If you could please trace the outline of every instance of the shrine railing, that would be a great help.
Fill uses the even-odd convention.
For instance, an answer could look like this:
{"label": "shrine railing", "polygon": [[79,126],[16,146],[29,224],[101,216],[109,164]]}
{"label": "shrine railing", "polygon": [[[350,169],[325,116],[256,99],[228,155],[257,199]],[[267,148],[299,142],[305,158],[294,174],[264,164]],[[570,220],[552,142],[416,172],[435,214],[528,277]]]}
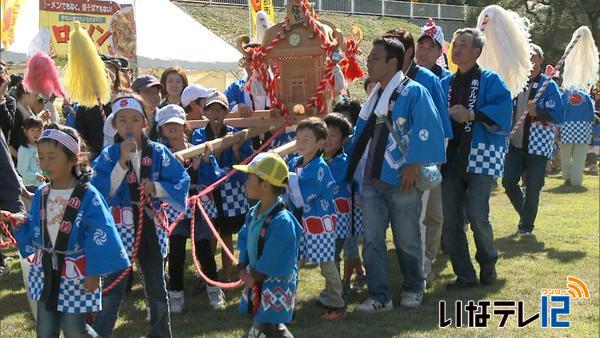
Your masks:
{"label": "shrine railing", "polygon": [[[385,16],[391,17],[421,18],[432,18],[440,20],[461,21],[465,21],[469,12],[469,6],[422,3],[388,0],[313,0],[317,11],[345,13],[350,14],[361,14]],[[248,0],[175,0],[178,2],[199,3],[221,5],[248,6]],[[273,0],[276,8],[284,8],[287,4],[289,0]]]}

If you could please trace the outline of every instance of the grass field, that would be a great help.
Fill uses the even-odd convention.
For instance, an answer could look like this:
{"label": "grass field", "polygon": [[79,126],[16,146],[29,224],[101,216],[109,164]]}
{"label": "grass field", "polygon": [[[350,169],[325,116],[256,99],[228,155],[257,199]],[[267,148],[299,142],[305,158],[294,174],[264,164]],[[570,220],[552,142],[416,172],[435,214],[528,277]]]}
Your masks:
{"label": "grass field", "polygon": [[[361,291],[350,299],[348,319],[336,322],[326,322],[319,318],[322,310],[311,302],[324,284],[317,267],[301,269],[296,323],[289,327],[297,337],[370,337],[413,336],[419,337],[440,336],[485,336],[528,337],[555,336],[598,337],[599,303],[599,177],[585,176],[584,188],[578,189],[562,185],[562,180],[557,177],[548,178],[542,193],[535,237],[522,239],[513,237],[517,218],[502,189],[496,190],[491,202],[491,215],[495,233],[495,243],[500,255],[498,266],[499,280],[495,285],[465,291],[446,291],[444,286],[454,278],[450,265],[441,254],[434,266],[439,275],[419,308],[412,310],[398,308],[391,312],[379,315],[367,315],[352,312],[355,306],[366,298],[366,290]],[[579,277],[586,282],[592,299],[571,301],[570,329],[541,329],[539,320],[523,329],[516,328],[516,317],[510,317],[506,328],[498,330],[499,317],[492,316],[489,329],[438,328],[438,302],[445,299],[448,305],[458,299],[521,300],[525,301],[525,312],[528,317],[540,310],[540,288],[565,288],[568,275]],[[249,327],[250,321],[246,316],[237,312],[240,290],[230,291],[227,295],[228,306],[225,311],[215,312],[209,306],[205,295],[192,296],[193,269],[190,263],[186,280],[186,307],[183,314],[172,316],[173,337],[239,337]],[[35,337],[35,328],[28,307],[17,258],[9,262],[13,272],[0,280],[0,336],[5,337]],[[147,329],[140,285],[136,284],[133,291],[125,300],[115,332],[115,337],[139,337],[144,335]],[[389,259],[393,288],[396,292],[395,302],[399,301],[401,279],[389,234],[388,239]],[[473,243],[470,239],[470,247],[473,254]],[[15,256],[14,250],[8,255]]]}

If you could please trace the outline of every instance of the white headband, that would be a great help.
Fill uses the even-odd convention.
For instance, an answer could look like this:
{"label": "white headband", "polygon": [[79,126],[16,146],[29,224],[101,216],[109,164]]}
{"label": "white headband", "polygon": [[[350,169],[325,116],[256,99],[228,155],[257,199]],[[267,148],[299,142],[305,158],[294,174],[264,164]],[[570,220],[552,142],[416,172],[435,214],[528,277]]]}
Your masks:
{"label": "white headband", "polygon": [[80,146],[79,142],[70,135],[64,132],[57,129],[46,129],[42,134],[39,140],[46,139],[51,139],[57,141],[68,149],[74,154],[79,154]]}
{"label": "white headband", "polygon": [[114,102],[112,106],[112,111],[111,113],[116,115],[117,112],[124,109],[132,109],[139,112],[143,116],[145,117],[144,111],[141,102],[140,103],[137,99],[130,97],[123,97]]}

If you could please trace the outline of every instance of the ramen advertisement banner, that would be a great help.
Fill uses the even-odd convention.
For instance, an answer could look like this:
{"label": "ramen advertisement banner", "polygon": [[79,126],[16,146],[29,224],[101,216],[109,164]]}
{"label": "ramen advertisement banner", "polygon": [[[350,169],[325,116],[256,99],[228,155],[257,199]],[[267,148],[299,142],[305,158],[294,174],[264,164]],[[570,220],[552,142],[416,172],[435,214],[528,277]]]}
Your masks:
{"label": "ramen advertisement banner", "polygon": [[118,1],[57,0],[39,0],[40,33],[50,37],[50,55],[55,58],[57,64],[64,65],[67,59],[69,38],[76,21],[79,21],[97,46],[100,53],[108,56],[126,58],[129,62],[129,67],[135,69],[136,65],[136,35],[134,13],[134,8],[132,2]]}

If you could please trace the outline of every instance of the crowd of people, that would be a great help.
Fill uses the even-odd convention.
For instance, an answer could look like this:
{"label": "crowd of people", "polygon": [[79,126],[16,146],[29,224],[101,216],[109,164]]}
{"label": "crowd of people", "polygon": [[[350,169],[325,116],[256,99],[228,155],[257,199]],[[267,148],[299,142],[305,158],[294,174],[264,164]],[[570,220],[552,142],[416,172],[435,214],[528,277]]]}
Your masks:
{"label": "crowd of people", "polygon": [[[296,152],[285,159],[270,151],[259,153],[248,165],[241,165],[271,134],[247,140],[239,138],[231,147],[213,150],[209,145],[201,155],[186,160],[175,153],[239,131],[224,121],[231,110],[250,117],[257,110],[269,109],[269,98],[252,96],[246,85],[252,71],[248,66],[247,77],[232,84],[223,92],[189,83],[185,71],[177,66],[166,69],[160,79],[148,74],[131,79],[125,61],[106,57],[104,61],[112,82],[112,103],[91,108],[65,103],[60,117],[50,99],[26,91],[18,75],[1,74],[0,95],[1,138],[0,193],[4,220],[11,222],[21,258],[31,257],[25,280],[39,337],[58,337],[61,329],[67,337],[99,336],[111,337],[131,276],[131,264],[138,262],[148,311],[149,337],[171,337],[171,316],[184,311],[184,279],[187,239],[193,236],[196,257],[207,280],[194,285],[195,292],[206,292],[210,306],[218,311],[226,308],[226,295],[220,287],[240,278],[245,283],[239,310],[253,317],[248,337],[293,337],[286,325],[292,321],[301,261],[319,265],[324,289],[314,300],[324,308],[323,320],[340,320],[346,317],[349,294],[366,285],[369,295],[354,311],[377,313],[393,310],[393,291],[389,283],[387,228],[391,226],[394,248],[403,279],[400,306],[411,308],[420,306],[426,289],[436,278],[431,265],[441,251],[449,257],[456,278],[447,289],[472,288],[496,283],[497,253],[490,216],[490,195],[498,177],[520,218],[515,236],[532,236],[548,162],[556,156],[558,144],[565,184],[581,186],[586,154],[599,118],[589,88],[560,89],[554,79],[537,102],[532,100],[546,78],[542,71],[545,56],[539,46],[531,44],[532,69],[527,86],[514,100],[500,75],[476,64],[486,41],[478,29],[458,29],[453,41],[452,60],[459,68],[454,74],[437,62],[443,54],[444,38],[441,27],[430,23],[417,40],[405,29],[395,29],[374,40],[367,59],[368,79],[363,83],[368,97],[362,104],[345,98],[330,115],[302,119],[293,133],[283,134],[274,145],[296,140]],[[211,193],[198,199],[223,241],[220,272],[215,259],[217,242],[198,206],[187,201],[234,169],[238,170]],[[470,255],[466,233],[471,228],[476,248],[477,272]],[[169,222],[180,219],[170,233],[156,212],[164,207]],[[513,138],[506,140],[511,130],[525,110],[529,114]],[[185,121],[207,119],[206,127],[190,130]],[[239,264],[235,267],[226,250],[233,250],[236,234]],[[1,273],[9,272],[2,255]],[[595,156],[590,168],[598,170]]]}

